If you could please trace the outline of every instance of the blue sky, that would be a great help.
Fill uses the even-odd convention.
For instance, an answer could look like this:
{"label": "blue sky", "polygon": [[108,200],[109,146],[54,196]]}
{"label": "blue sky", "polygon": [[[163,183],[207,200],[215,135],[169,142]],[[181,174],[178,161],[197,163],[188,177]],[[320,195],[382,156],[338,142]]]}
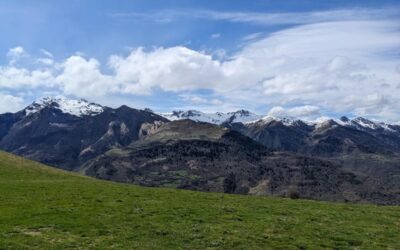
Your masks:
{"label": "blue sky", "polygon": [[158,111],[193,108],[208,111],[231,111],[241,108],[248,109],[261,114],[285,114],[313,120],[321,116],[360,115],[392,122],[400,121],[400,79],[400,5],[398,1],[315,1],[308,0],[286,1],[187,1],[0,1],[0,112],[18,110],[38,98],[48,95],[62,95],[74,98],[83,98],[113,107],[124,104],[139,108],[148,107]]}

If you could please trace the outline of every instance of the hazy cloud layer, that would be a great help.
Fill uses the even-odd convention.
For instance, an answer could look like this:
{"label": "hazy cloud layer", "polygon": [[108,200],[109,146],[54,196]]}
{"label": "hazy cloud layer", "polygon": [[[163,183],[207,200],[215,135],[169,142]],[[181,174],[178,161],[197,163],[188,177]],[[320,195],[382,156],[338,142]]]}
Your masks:
{"label": "hazy cloud layer", "polygon": [[152,12],[131,12],[111,13],[110,16],[115,18],[136,19],[143,19],[156,22],[167,23],[180,20],[183,18],[192,18],[242,23],[247,23],[266,26],[277,25],[308,24],[325,22],[340,21],[368,20],[375,19],[386,19],[399,16],[399,10],[395,8],[368,9],[356,8],[353,9],[343,9],[319,11],[295,12],[278,12],[263,13],[257,12],[231,12],[227,11],[201,10],[181,9],[183,10],[160,10]]}

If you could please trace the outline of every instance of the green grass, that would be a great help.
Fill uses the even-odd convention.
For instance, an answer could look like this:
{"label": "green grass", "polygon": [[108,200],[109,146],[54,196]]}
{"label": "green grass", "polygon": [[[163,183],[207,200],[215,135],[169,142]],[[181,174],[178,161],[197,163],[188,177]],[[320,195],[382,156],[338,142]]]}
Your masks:
{"label": "green grass", "polygon": [[226,195],[157,188],[147,188],[101,181],[57,170],[4,153],[0,153],[0,249],[202,249],[318,249],[325,248],[348,249],[400,249],[400,207],[340,204],[334,203],[232,195]]}

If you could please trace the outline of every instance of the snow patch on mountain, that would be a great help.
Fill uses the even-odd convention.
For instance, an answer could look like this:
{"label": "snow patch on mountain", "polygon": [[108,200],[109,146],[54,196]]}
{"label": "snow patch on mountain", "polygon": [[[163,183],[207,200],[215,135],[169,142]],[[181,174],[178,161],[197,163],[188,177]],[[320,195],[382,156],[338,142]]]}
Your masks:
{"label": "snow patch on mountain", "polygon": [[39,111],[46,107],[52,107],[60,110],[64,113],[69,114],[76,116],[84,116],[88,115],[92,116],[100,114],[104,111],[104,107],[95,103],[91,103],[83,99],[76,100],[74,99],[68,99],[64,97],[45,97],[37,101],[36,101],[30,105],[25,109],[25,114],[30,115]]}
{"label": "snow patch on mountain", "polygon": [[381,126],[379,124],[362,117],[358,117],[354,119],[353,118],[352,122],[364,128],[370,129],[374,130],[380,128]]}
{"label": "snow patch on mountain", "polygon": [[172,121],[177,120],[188,119],[193,120],[199,122],[204,122],[211,123],[219,125],[226,122],[231,123],[238,122],[245,123],[251,121],[257,120],[261,118],[261,116],[245,110],[239,110],[235,112],[221,113],[223,112],[209,113],[205,113],[200,111],[194,110],[189,110],[185,111],[174,111],[171,113],[164,113],[158,114]]}
{"label": "snow patch on mountain", "polygon": [[[209,113],[203,112],[196,110],[180,110],[169,113],[160,113],[158,114],[171,121],[177,120],[188,119],[200,122],[205,122],[220,125],[224,123],[241,123],[249,125],[256,123],[261,124],[268,124],[274,121],[279,122],[286,126],[295,126],[303,123],[312,126],[316,129],[324,127],[339,126],[351,127],[360,130],[383,130],[389,132],[398,132],[398,128],[400,122],[392,124],[385,123],[360,117],[350,119],[344,116],[339,119],[324,116],[312,121],[308,120],[304,120],[294,117],[282,115],[271,115],[263,116],[244,110],[240,110],[233,112],[221,113],[223,112]],[[51,107],[60,110],[64,113],[80,117],[85,116],[92,116],[97,115],[103,112],[105,108],[101,105],[89,102],[83,99],[69,99],[62,96],[57,97],[46,97],[34,102],[24,109],[26,115],[30,115],[39,111],[46,107]],[[150,109],[146,111],[152,112]]]}
{"label": "snow patch on mountain", "polygon": [[310,125],[314,125],[316,128],[325,127],[328,125],[333,125],[331,126],[338,125],[347,127],[351,127],[355,129],[362,130],[375,130],[382,129],[386,131],[393,132],[397,132],[390,126],[394,126],[389,124],[377,121],[368,120],[368,119],[362,117],[358,117],[353,119],[350,119],[344,116],[339,119],[332,118],[328,117],[322,117],[314,121],[307,123]]}
{"label": "snow patch on mountain", "polygon": [[380,122],[372,121],[365,118],[359,117],[352,119],[350,119],[344,116],[339,119],[324,116],[312,121],[299,119],[295,117],[282,115],[283,116],[274,115],[261,116],[245,110],[239,110],[235,112],[221,113],[223,112],[207,113],[196,110],[190,110],[184,111],[174,111],[171,113],[160,113],[160,115],[172,121],[177,120],[188,119],[200,122],[205,122],[220,125],[224,123],[233,123],[238,122],[249,125],[257,123],[258,124],[268,124],[272,122],[280,122],[286,126],[295,126],[301,123],[306,124],[310,126],[314,126],[316,129],[339,126],[352,127],[359,130],[371,129],[370,130],[382,129],[386,131],[396,131],[391,128],[392,125]]}
{"label": "snow patch on mountain", "polygon": [[329,119],[332,120],[342,126],[352,126],[354,125],[352,120],[345,116],[343,116],[339,119],[335,119],[331,118]]}
{"label": "snow patch on mountain", "polygon": [[296,124],[296,121],[300,121],[300,120],[293,117],[287,116],[276,116],[268,115],[261,118],[262,119],[247,122],[247,124],[258,123],[267,124],[275,121],[280,122],[284,125],[287,126],[292,126]]}
{"label": "snow patch on mountain", "polygon": [[246,110],[237,110],[239,111],[226,113],[227,117],[228,116],[230,117],[225,121],[230,123],[237,122],[246,123],[252,121],[260,119],[262,116],[256,114]]}
{"label": "snow patch on mountain", "polygon": [[333,119],[325,117],[324,117],[313,123],[310,122],[309,125],[314,125],[314,127],[316,131],[321,130],[329,129],[337,127],[340,125],[342,126],[346,126],[346,124],[342,122],[338,119]]}

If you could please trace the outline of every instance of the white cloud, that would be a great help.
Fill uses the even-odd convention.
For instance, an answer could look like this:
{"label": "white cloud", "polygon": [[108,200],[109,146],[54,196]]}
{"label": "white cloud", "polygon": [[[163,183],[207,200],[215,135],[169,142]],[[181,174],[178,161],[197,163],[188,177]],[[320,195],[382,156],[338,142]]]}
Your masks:
{"label": "white cloud", "polygon": [[313,120],[321,116],[320,109],[319,107],[310,105],[306,105],[304,106],[300,106],[292,108],[286,108],[286,109],[280,106],[272,107],[268,113],[268,115],[278,117],[293,117],[308,120]]}
{"label": "white cloud", "polygon": [[22,109],[24,100],[20,97],[16,97],[8,94],[2,93],[0,91],[0,115],[1,113],[10,112],[15,112],[21,109]]}
{"label": "white cloud", "polygon": [[[322,110],[335,113],[351,113],[355,115],[365,115],[391,121],[399,120],[400,97],[400,67],[399,53],[400,49],[400,23],[397,19],[366,21],[362,19],[375,15],[361,10],[358,15],[353,11],[358,21],[334,21],[301,25],[270,34],[262,39],[257,34],[236,54],[217,56],[212,52],[197,51],[181,46],[148,50],[141,48],[132,49],[128,55],[111,55],[107,65],[102,65],[94,58],[88,59],[81,55],[71,56],[61,63],[47,64],[47,68],[40,68],[31,70],[9,66],[0,67],[0,87],[6,88],[40,86],[50,86],[54,82],[65,94],[91,98],[116,94],[149,95],[158,90],[177,92],[181,94],[193,93],[197,90],[210,90],[210,96],[194,95],[186,98],[185,101],[192,104],[212,105],[217,106],[219,98],[213,101],[212,96],[217,96],[224,100],[224,107],[237,106],[260,109],[283,105],[285,113],[304,117],[318,115]],[[345,15],[341,12],[333,12],[336,16]],[[327,18],[317,15],[316,20]]]}
{"label": "white cloud", "polygon": [[27,55],[23,47],[19,46],[12,48],[8,50],[7,56],[9,59],[9,64],[12,65],[16,63],[19,59]]}
{"label": "white cloud", "polygon": [[219,33],[215,33],[211,35],[211,39],[219,39],[221,36],[221,34]]}
{"label": "white cloud", "polygon": [[296,117],[306,117],[315,116],[319,116],[321,115],[319,107],[310,105],[304,105],[306,106],[301,106],[289,109],[289,114],[290,114]]}
{"label": "white cloud", "polygon": [[242,40],[245,41],[253,41],[260,38],[262,35],[262,33],[260,32],[255,32],[257,33],[252,33],[243,37]]}
{"label": "white cloud", "polygon": [[191,90],[203,88],[213,88],[217,80],[223,77],[220,67],[220,62],[212,59],[212,56],[183,47],[172,47],[170,48],[160,48],[147,52],[140,48],[132,51],[127,57],[117,56],[112,56],[109,61],[109,65],[114,71],[114,80],[119,86],[120,91],[124,93],[137,94],[150,94],[154,88],[160,88],[166,91],[176,91]]}
{"label": "white cloud", "polygon": [[10,48],[7,54],[7,56],[12,57],[16,57],[24,55],[26,53],[23,47],[20,46],[16,46],[18,47]]}
{"label": "white cloud", "polygon": [[[263,79],[264,93],[270,98],[270,102],[280,105],[289,103],[294,100],[321,105],[328,109],[340,112],[351,112],[358,114],[372,105],[364,100],[354,100],[347,102],[350,96],[355,95],[362,99],[366,96],[377,93],[388,99],[393,99],[394,91],[400,94],[394,87],[400,76],[395,70],[395,66],[399,61],[398,57],[394,59],[391,55],[400,49],[400,32],[395,28],[400,26],[393,22],[383,21],[381,22],[339,22],[307,25],[275,33],[264,39],[247,46],[235,57],[245,59],[252,63],[254,72],[253,76],[258,74],[258,79]],[[381,116],[380,111],[384,105],[398,105],[393,102],[374,102],[375,109],[368,108],[370,115]]]}
{"label": "white cloud", "polygon": [[48,70],[44,69],[40,69],[30,70],[25,68],[21,68],[12,66],[0,66],[0,88],[13,89],[30,88],[45,87],[49,87],[53,86],[54,80],[52,73]]}
{"label": "white cloud", "polygon": [[52,53],[44,49],[40,49],[40,51],[43,57],[36,59],[36,61],[40,64],[47,66],[53,65],[55,63],[54,61],[54,57]]}
{"label": "white cloud", "polygon": [[49,65],[47,66],[54,64],[54,60],[50,58],[39,58],[38,57],[37,62],[44,65]]}
{"label": "white cloud", "polygon": [[100,72],[100,66],[99,62],[95,59],[91,59],[87,60],[79,55],[69,57],[61,66],[63,71],[55,78],[55,82],[59,84],[63,90],[64,94],[70,95],[70,94],[81,97],[95,97],[102,96],[115,91],[116,85],[113,84],[111,76],[105,75]]}
{"label": "white cloud", "polygon": [[[23,89],[28,90],[40,87],[54,87],[54,79],[53,74],[54,68],[49,68],[37,67],[37,63],[45,65],[53,64],[53,60],[45,58],[34,59],[28,56],[28,54],[23,47],[19,46],[10,49],[7,54],[7,57],[9,60],[7,65],[0,65],[0,89],[19,90]],[[24,60],[20,60],[24,58],[25,59],[32,59],[27,61],[27,66]],[[47,60],[51,60],[51,62]]]}
{"label": "white cloud", "polygon": [[192,9],[182,10],[163,10],[151,12],[136,12],[114,13],[109,16],[116,18],[121,18],[142,19],[151,21],[167,23],[168,22],[177,21],[182,18],[194,19],[192,18],[241,23],[246,23],[267,26],[285,24],[283,25],[306,24],[340,21],[368,20],[375,19],[377,20],[398,17],[398,9],[394,8],[365,9],[357,8],[350,8],[348,9],[341,9],[321,11],[295,12],[236,12]]}
{"label": "white cloud", "polygon": [[40,49],[40,52],[44,55],[49,58],[53,58],[54,57],[52,53],[47,50],[43,49]]}
{"label": "white cloud", "polygon": [[181,97],[184,101],[194,105],[222,105],[223,103],[224,102],[216,98],[206,98],[201,96],[191,95],[181,95]]}
{"label": "white cloud", "polygon": [[226,50],[222,49],[218,49],[214,50],[211,52],[213,57],[217,59],[218,60],[222,61],[226,59],[227,55],[227,54]]}
{"label": "white cloud", "polygon": [[[186,15],[192,17],[235,22],[249,23],[261,25],[293,24],[306,24],[326,22],[339,21],[367,20],[374,19],[385,19],[391,17],[398,17],[398,10],[390,8],[374,9],[365,9],[355,8],[353,9],[343,9],[323,11],[300,12],[278,13],[246,12],[226,12],[206,10],[199,10],[182,13],[179,15]],[[167,15],[167,12],[161,13],[159,14]],[[174,12],[175,16],[179,13]]]}
{"label": "white cloud", "polygon": [[280,94],[285,94],[302,95],[307,94],[337,91],[344,87],[348,88],[352,85],[358,87],[362,85],[371,85],[384,81],[373,74],[362,65],[357,64],[350,62],[348,58],[338,56],[331,59],[327,64],[299,69],[289,70],[285,73],[281,73],[264,81],[265,92],[267,95]]}
{"label": "white cloud", "polygon": [[272,108],[271,108],[269,112],[268,111],[268,115],[273,116],[279,117],[282,116],[286,116],[287,114],[286,110],[282,107],[281,106],[277,106]]}

